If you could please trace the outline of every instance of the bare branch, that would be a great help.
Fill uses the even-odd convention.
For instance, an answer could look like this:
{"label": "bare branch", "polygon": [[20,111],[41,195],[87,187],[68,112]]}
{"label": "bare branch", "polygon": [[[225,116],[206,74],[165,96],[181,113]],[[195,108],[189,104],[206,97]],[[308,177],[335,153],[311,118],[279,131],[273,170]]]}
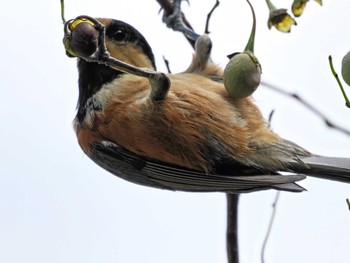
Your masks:
{"label": "bare branch", "polygon": [[279,199],[280,193],[280,191],[277,191],[275,199],[272,205],[273,211],[272,209],[272,214],[270,220],[269,227],[268,225],[268,230],[265,237],[262,247],[261,252],[261,262],[263,263],[265,262],[265,258],[264,260],[266,246],[271,232],[275,216],[277,208],[277,203]]}
{"label": "bare branch", "polygon": [[170,64],[169,61],[164,57],[166,56],[163,56],[163,60],[167,69],[168,73],[172,73],[170,68]]}
{"label": "bare branch", "polygon": [[205,33],[208,34],[210,33],[209,28],[209,24],[211,16],[215,10],[219,5],[220,4],[219,0],[216,0],[216,2],[210,12],[208,13],[206,22]]}
{"label": "bare branch", "polygon": [[226,243],[227,247],[228,263],[238,263],[239,261],[238,237],[238,209],[239,195],[237,194],[227,194],[227,222]]}
{"label": "bare branch", "polygon": [[274,108],[270,113],[268,118],[268,122],[269,128],[271,126],[271,122],[275,112]]}
{"label": "bare branch", "polygon": [[350,131],[345,128],[340,126],[336,124],[326,117],[323,113],[310,103],[303,98],[301,97],[297,94],[288,92],[278,87],[268,83],[262,81],[262,85],[276,92],[288,97],[292,98],[296,100],[324,121],[325,124],[330,128],[332,128],[341,132],[349,136],[350,136]]}

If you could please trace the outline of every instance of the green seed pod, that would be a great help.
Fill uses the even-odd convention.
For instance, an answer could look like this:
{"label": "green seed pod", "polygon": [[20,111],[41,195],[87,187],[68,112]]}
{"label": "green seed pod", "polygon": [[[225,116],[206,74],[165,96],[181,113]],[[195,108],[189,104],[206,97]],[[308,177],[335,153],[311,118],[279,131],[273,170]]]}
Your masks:
{"label": "green seed pod", "polygon": [[256,25],[256,20],[255,13],[253,7],[249,1],[247,0],[247,4],[248,3],[252,12],[253,19],[253,23],[250,36],[244,52],[240,53],[241,52],[234,53],[228,56],[230,60],[226,66],[224,71],[224,75],[223,82],[226,89],[230,96],[239,99],[247,97],[251,95],[256,90],[260,83],[261,79],[261,66],[258,60],[254,54],[254,48]]}
{"label": "green seed pod", "polygon": [[252,95],[259,85],[261,80],[261,66],[259,62],[252,52],[247,51],[245,52],[232,54],[230,58],[231,58],[224,71],[224,77],[223,81],[226,89],[230,96],[240,99]]}
{"label": "green seed pod", "polygon": [[343,78],[346,83],[350,86],[350,50],[343,58],[342,62],[341,73]]}

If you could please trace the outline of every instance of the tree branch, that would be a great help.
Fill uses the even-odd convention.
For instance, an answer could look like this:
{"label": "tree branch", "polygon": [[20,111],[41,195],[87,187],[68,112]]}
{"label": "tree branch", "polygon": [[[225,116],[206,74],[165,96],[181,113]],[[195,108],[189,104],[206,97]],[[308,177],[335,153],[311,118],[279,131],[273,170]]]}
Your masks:
{"label": "tree branch", "polygon": [[239,194],[227,194],[227,224],[226,241],[227,249],[228,263],[238,263],[239,261],[238,237],[238,210]]}
{"label": "tree branch", "polygon": [[262,85],[278,93],[296,100],[309,110],[312,112],[317,116],[322,119],[326,126],[330,128],[332,128],[341,132],[349,136],[350,136],[350,131],[345,128],[340,126],[336,124],[326,117],[323,113],[310,103],[308,101],[301,97],[296,93],[294,93],[288,92],[278,87],[268,83],[262,81]]}
{"label": "tree branch", "polygon": [[216,0],[216,2],[211,10],[207,15],[207,17],[205,29],[205,33],[208,34],[210,33],[209,28],[209,24],[211,17],[211,16],[215,10],[219,5],[220,4],[219,0]]}
{"label": "tree branch", "polygon": [[272,205],[272,209],[273,209],[269,224],[267,232],[262,246],[261,253],[261,262],[264,263],[265,261],[265,251],[268,240],[272,229],[273,224],[277,209],[277,203],[279,199],[280,193],[280,191],[277,191],[275,199]]}

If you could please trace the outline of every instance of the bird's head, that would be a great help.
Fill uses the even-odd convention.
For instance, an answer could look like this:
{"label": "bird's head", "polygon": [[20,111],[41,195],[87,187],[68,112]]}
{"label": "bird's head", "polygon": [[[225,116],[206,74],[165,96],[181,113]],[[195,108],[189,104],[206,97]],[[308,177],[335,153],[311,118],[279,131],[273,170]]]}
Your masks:
{"label": "bird's head", "polygon": [[[132,26],[124,22],[118,20],[102,18],[96,19],[103,24],[105,28],[105,42],[107,50],[111,56],[121,61],[140,68],[145,68],[153,70],[156,69],[154,56],[150,46],[142,34]],[[82,58],[78,58],[79,84],[79,93],[77,118],[82,119],[85,114],[84,106],[89,98],[90,98],[100,90],[105,84],[109,83],[124,74],[124,72],[120,71],[96,62],[89,62]]]}
{"label": "bird's head", "polygon": [[155,63],[154,56],[152,50],[150,46],[144,37],[140,32],[130,25],[124,22],[118,20],[101,18],[97,20],[105,26],[106,33],[106,37],[105,41],[107,49],[111,56],[124,62],[140,68],[147,68],[155,70]]}

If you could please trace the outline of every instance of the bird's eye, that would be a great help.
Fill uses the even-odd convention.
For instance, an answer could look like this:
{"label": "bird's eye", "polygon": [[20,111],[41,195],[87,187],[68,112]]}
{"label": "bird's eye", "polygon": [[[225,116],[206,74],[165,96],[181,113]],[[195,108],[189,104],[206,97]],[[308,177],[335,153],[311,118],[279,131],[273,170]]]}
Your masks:
{"label": "bird's eye", "polygon": [[120,29],[116,31],[113,35],[113,39],[116,41],[121,42],[126,40],[127,39],[127,35],[126,31]]}

